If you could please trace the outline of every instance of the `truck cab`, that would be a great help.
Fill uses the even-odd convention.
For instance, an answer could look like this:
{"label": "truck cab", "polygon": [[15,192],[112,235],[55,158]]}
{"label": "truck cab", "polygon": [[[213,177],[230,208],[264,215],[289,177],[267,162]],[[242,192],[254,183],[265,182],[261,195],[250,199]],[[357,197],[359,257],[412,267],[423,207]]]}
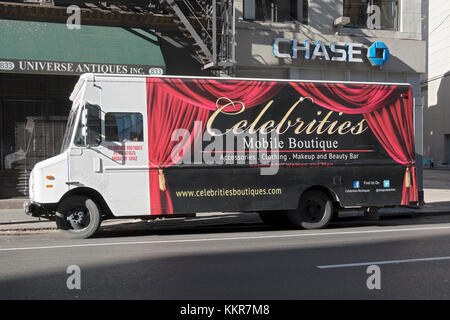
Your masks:
{"label": "truck cab", "polygon": [[70,237],[77,238],[85,238],[93,235],[100,225],[101,220],[118,216],[141,216],[150,214],[149,202],[142,200],[148,198],[148,166],[146,158],[148,146],[144,142],[146,138],[147,125],[143,118],[146,112],[145,78],[131,77],[121,80],[120,86],[116,85],[114,79],[88,74],[81,76],[70,98],[72,105],[60,154],[37,164],[30,173],[30,195],[24,206],[26,211],[35,216],[47,215],[55,217],[58,227]]}

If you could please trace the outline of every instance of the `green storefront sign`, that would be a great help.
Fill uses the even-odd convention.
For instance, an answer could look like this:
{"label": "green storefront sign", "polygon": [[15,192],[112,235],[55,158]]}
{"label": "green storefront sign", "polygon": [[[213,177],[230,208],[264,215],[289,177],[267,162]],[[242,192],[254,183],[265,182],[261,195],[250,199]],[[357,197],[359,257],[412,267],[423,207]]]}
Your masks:
{"label": "green storefront sign", "polygon": [[78,75],[85,73],[96,73],[119,74],[144,75],[160,75],[164,74],[164,67],[159,66],[137,65],[112,64],[96,63],[65,62],[47,61],[19,60],[15,59],[10,59],[6,60],[0,61],[0,72],[25,73],[48,74],[55,74]]}
{"label": "green storefront sign", "polygon": [[0,72],[19,73],[77,75],[87,73],[127,74],[146,75],[159,75],[164,74],[165,66],[158,39],[153,30],[148,30],[129,28],[94,26],[82,25],[80,29],[69,29],[65,24],[8,20],[0,20]]}

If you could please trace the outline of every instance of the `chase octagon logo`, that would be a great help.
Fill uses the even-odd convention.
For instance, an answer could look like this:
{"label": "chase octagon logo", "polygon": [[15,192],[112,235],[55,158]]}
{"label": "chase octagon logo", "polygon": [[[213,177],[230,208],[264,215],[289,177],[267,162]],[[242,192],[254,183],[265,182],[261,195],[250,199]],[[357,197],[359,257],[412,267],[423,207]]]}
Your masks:
{"label": "chase octagon logo", "polygon": [[388,48],[384,42],[375,42],[368,48],[367,57],[368,59],[373,66],[381,66],[383,65],[389,60],[390,56],[390,52]]}

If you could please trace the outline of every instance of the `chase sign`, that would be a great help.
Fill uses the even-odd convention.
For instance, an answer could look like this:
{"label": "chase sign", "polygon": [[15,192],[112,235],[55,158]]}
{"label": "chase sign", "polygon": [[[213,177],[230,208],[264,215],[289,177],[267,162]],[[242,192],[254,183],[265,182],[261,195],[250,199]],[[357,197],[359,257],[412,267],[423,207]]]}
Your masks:
{"label": "chase sign", "polygon": [[366,57],[373,66],[382,66],[388,61],[390,56],[388,47],[382,42],[375,42],[368,48],[362,44],[356,43],[333,42],[327,45],[320,41],[312,42],[308,40],[304,40],[301,44],[295,39],[276,38],[273,43],[273,53],[276,58],[285,58],[296,59],[301,54],[305,60],[315,60],[319,58],[326,61],[347,62],[354,63],[363,63],[366,49],[367,51]]}
{"label": "chase sign", "polygon": [[[385,64],[389,59],[390,57],[390,53],[388,47],[382,42],[375,42],[370,46],[368,50],[367,57],[372,65],[375,66],[381,66]],[[381,51],[381,58],[378,53]]]}

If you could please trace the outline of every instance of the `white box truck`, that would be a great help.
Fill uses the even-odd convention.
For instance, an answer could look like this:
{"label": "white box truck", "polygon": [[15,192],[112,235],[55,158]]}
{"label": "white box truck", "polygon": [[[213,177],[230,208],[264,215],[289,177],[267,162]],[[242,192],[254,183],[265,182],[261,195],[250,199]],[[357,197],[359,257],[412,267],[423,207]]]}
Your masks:
{"label": "white box truck", "polygon": [[157,77],[87,74],[81,76],[70,98],[73,102],[60,155],[36,164],[31,173],[29,199],[25,204],[25,210],[34,216],[53,215],[59,228],[71,238],[88,238],[96,232],[102,220],[127,217],[149,219],[159,217],[176,217],[203,212],[258,212],[265,222],[274,223],[286,217],[296,226],[310,229],[326,227],[336,210],[359,207],[365,209],[416,204],[418,199],[414,144],[413,104],[410,84],[368,83],[161,76]]}

